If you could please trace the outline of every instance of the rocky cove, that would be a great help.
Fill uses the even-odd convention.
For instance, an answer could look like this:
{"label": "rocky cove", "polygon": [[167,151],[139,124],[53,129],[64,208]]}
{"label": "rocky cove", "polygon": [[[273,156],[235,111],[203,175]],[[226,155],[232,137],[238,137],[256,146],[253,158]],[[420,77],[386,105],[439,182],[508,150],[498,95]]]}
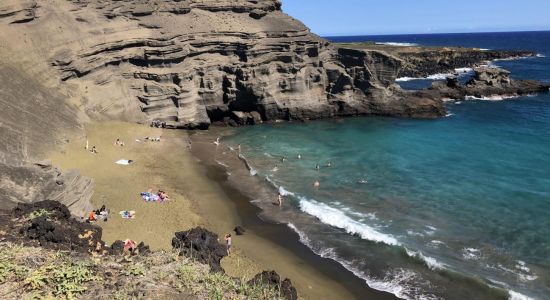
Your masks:
{"label": "rocky cove", "polygon": [[306,120],[364,115],[423,118],[438,118],[446,115],[443,99],[461,100],[469,97],[513,96],[548,91],[548,85],[532,81],[513,80],[505,70],[490,68],[476,68],[474,78],[466,84],[460,84],[453,78],[422,91],[405,91],[395,84],[396,78],[405,76],[420,77],[476,65],[489,60],[533,56],[530,51],[483,51],[479,49],[435,49],[378,47],[334,44],[310,32],[306,26],[283,12],[279,0],[256,1],[144,1],[136,0],[114,1],[61,1],[7,0],[0,3],[0,77],[5,84],[0,87],[1,118],[0,137],[0,203],[4,209],[13,208],[18,203],[33,203],[47,198],[65,204],[73,215],[81,216],[90,211],[98,190],[96,177],[83,174],[67,161],[61,170],[45,158],[53,150],[62,149],[75,140],[83,141],[87,136],[86,126],[114,120],[148,125],[153,120],[163,120],[170,129],[205,129],[213,124],[236,126],[281,120]]}

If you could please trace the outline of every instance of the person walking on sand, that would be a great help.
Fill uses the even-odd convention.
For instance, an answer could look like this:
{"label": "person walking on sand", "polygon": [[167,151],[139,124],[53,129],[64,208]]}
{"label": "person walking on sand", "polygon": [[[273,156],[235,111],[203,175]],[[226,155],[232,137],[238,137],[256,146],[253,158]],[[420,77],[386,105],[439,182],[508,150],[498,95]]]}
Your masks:
{"label": "person walking on sand", "polygon": [[280,192],[278,195],[277,201],[278,199],[278,205],[281,206],[282,206],[283,198],[282,194]]}
{"label": "person walking on sand", "polygon": [[229,256],[231,252],[232,242],[231,234],[226,234],[224,237],[224,238],[226,242],[227,255],[228,254]]}
{"label": "person walking on sand", "polygon": [[220,137],[217,137],[215,142],[213,143],[217,146],[220,145]]}
{"label": "person walking on sand", "polygon": [[89,148],[89,142],[87,138],[86,143],[85,150],[88,150]]}

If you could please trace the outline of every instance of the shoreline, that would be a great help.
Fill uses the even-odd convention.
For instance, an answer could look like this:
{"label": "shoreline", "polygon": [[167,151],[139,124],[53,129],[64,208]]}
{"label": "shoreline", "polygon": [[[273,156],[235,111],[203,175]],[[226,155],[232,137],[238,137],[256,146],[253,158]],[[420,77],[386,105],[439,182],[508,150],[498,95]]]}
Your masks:
{"label": "shoreline", "polygon": [[[86,138],[80,136],[74,137],[65,145],[49,154],[53,164],[64,170],[75,168],[80,170],[83,175],[93,178],[96,187],[91,202],[95,208],[105,204],[112,211],[108,221],[96,223],[103,229],[103,240],[108,243],[129,238],[139,242],[143,241],[154,250],[171,249],[171,240],[175,232],[202,226],[221,236],[232,231],[236,225],[245,225],[246,233],[241,236],[234,235],[234,253],[222,260],[222,266],[230,277],[249,278],[264,270],[274,270],[282,276],[291,279],[301,299],[360,299],[366,296],[376,299],[396,299],[392,295],[370,289],[365,282],[346,270],[336,262],[317,255],[299,241],[298,235],[284,225],[263,221],[258,215],[261,211],[251,203],[249,198],[231,187],[224,170],[215,165],[215,159],[198,162],[188,149],[189,131],[163,130],[142,125],[119,122],[106,122],[86,125]],[[142,200],[138,194],[150,188],[167,190],[171,200],[164,203],[149,203]],[[118,214],[118,210],[136,210],[136,218],[130,220],[122,219]],[[160,143],[134,141],[145,136],[163,136]],[[98,148],[99,154],[93,154],[83,149],[86,139]],[[135,162],[128,166],[121,166],[113,163],[119,159],[131,159]],[[119,137],[127,144],[123,147],[115,146],[113,141]]]}
{"label": "shoreline", "polygon": [[[390,293],[370,288],[365,281],[333,259],[320,256],[300,241],[300,236],[285,223],[280,223],[270,218],[269,213],[270,205],[278,210],[280,208],[270,204],[260,206],[261,199],[255,199],[254,190],[243,190],[244,185],[255,186],[262,184],[257,177],[251,176],[244,160],[240,159],[233,150],[228,149],[228,145],[221,144],[217,148],[213,143],[217,135],[222,135],[231,129],[226,129],[217,127],[203,132],[197,132],[191,136],[193,155],[198,158],[201,164],[210,170],[209,177],[223,188],[236,207],[239,215],[243,222],[241,225],[247,229],[252,228],[255,234],[289,250],[306,263],[314,266],[319,272],[343,285],[357,299],[400,299],[394,295]],[[234,174],[236,173],[247,174],[246,183],[240,182],[244,178]],[[275,270],[284,275],[289,270],[280,270]],[[224,158],[223,162],[218,160],[220,155]],[[349,297],[340,297],[336,299],[349,299]],[[276,197],[275,191],[272,198]],[[294,278],[290,277],[294,282]]]}

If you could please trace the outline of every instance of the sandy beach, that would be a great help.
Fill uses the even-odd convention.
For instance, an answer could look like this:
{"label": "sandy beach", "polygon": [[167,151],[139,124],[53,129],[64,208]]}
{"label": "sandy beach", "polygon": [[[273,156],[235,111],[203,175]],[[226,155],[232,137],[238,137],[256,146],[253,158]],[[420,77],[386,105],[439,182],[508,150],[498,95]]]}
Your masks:
{"label": "sandy beach", "polygon": [[[103,239],[108,243],[127,238],[144,242],[154,249],[170,249],[174,232],[189,229],[196,226],[203,226],[221,236],[232,231],[235,226],[243,224],[247,227],[246,235],[234,236],[234,252],[222,261],[222,266],[230,276],[250,278],[260,271],[273,269],[283,276],[290,278],[298,290],[300,297],[306,299],[348,299],[359,298],[364,292],[377,294],[350,273],[342,273],[343,278],[336,280],[335,272],[343,272],[336,263],[317,257],[304,246],[300,246],[296,235],[287,230],[285,226],[262,222],[256,215],[259,211],[251,205],[246,198],[224,184],[224,174],[218,169],[198,162],[189,149],[189,133],[185,131],[164,130],[136,124],[110,122],[86,126],[86,137],[74,138],[62,149],[50,154],[53,164],[63,169],[77,168],[86,176],[93,178],[96,186],[92,201],[95,208],[105,204],[111,212],[109,221],[97,223],[103,228]],[[140,193],[149,190],[163,189],[169,194],[170,200],[164,203],[146,202],[140,198]],[[122,219],[118,213],[123,210],[137,211],[135,219]],[[135,162],[127,166],[115,164],[118,159],[131,159]],[[96,146],[97,154],[84,150],[87,139],[90,147]],[[161,136],[161,142],[144,141],[144,137],[155,137]],[[113,144],[118,137],[126,143],[123,147]],[[286,230],[286,235],[280,232]]]}

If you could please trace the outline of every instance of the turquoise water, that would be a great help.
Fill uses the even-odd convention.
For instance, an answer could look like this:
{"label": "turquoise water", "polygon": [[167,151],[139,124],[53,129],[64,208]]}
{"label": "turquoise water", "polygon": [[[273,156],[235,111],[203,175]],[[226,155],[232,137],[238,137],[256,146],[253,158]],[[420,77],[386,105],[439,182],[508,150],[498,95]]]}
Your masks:
{"label": "turquoise water", "polygon": [[[243,154],[258,172],[256,176],[265,177],[286,196],[284,211],[296,213],[286,221],[300,234],[303,241],[319,254],[339,261],[375,288],[388,291],[404,298],[484,299],[527,296],[539,299],[550,299],[550,94],[499,101],[468,101],[447,105],[451,116],[437,120],[420,120],[381,118],[353,118],[337,120],[266,125],[242,128],[225,141],[231,145],[241,144]],[[516,77],[548,80],[550,63],[546,57],[498,63],[513,71]],[[537,41],[537,51],[547,54]],[[312,182],[320,181],[320,188],[314,188]],[[491,48],[480,41],[478,47]],[[510,291],[505,293],[491,286]]]}

